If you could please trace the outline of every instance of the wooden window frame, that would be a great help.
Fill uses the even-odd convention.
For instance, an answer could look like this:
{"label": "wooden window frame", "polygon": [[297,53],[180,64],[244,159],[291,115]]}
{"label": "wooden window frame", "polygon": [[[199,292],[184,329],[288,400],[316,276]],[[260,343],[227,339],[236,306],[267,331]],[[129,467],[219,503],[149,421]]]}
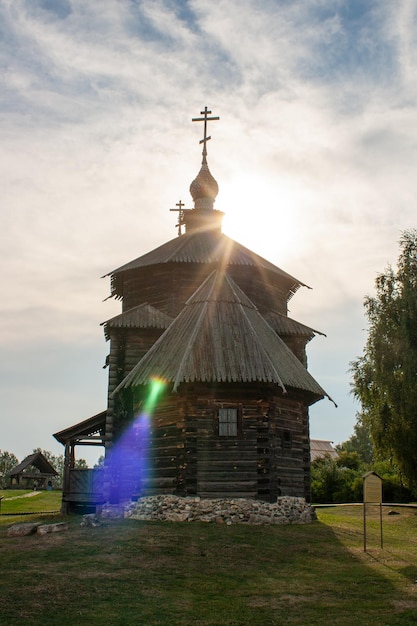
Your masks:
{"label": "wooden window frame", "polygon": [[[240,406],[234,405],[228,405],[217,408],[216,413],[216,418],[217,434],[219,438],[223,439],[232,438],[236,438],[240,436],[241,432],[241,423],[242,411]],[[221,416],[223,412],[227,412],[229,417],[231,416],[230,411],[234,412],[235,419],[233,421],[226,418],[226,420],[222,420]],[[222,433],[222,426],[225,425],[228,432]]]}

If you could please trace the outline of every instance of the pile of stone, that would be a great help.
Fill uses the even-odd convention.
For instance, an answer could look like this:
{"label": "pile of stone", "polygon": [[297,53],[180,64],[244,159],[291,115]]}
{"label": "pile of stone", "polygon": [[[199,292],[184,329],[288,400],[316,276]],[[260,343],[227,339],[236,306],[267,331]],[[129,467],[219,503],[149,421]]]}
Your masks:
{"label": "pile of stone", "polygon": [[314,508],[306,502],[304,498],[290,497],[279,497],[276,503],[270,503],[242,498],[236,499],[205,499],[198,497],[179,497],[171,495],[143,497],[136,502],[127,503],[124,512],[124,517],[138,520],[153,521],[190,522],[194,521],[223,523],[228,525],[235,524],[249,524],[253,525],[268,524],[302,524],[311,523],[316,517]]}

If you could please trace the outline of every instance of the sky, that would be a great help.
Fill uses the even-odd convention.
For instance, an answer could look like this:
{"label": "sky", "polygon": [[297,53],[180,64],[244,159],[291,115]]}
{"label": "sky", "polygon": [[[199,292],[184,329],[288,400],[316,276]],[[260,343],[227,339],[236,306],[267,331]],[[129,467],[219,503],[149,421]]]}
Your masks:
{"label": "sky", "polygon": [[[398,259],[401,232],[417,226],[417,50],[417,0],[215,0],[0,0],[0,164],[1,180],[0,245],[2,284],[0,339],[0,449],[15,453],[20,461],[36,447],[61,455],[63,448],[51,435],[105,409],[108,371],[102,368],[109,350],[100,323],[121,312],[121,304],[111,299],[108,272],[177,236],[175,214],[169,211],[180,200],[192,208],[189,186],[200,168],[202,125],[190,122],[207,106],[220,120],[209,125],[208,164],[220,187],[215,208],[225,212],[223,232],[307,284],[289,302],[289,316],[326,334],[308,343],[309,370],[339,407],[324,399],[310,408],[310,436],[339,443],[351,437],[359,408],[351,393],[350,362],[361,355],[368,333],[362,300],[374,291],[375,277]],[[81,453],[91,464],[98,453],[84,448]]]}

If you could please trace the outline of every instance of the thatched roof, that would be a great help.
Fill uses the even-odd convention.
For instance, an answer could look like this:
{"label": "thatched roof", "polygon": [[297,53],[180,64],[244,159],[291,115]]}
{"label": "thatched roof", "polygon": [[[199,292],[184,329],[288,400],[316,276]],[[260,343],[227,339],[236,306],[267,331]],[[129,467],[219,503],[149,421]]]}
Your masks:
{"label": "thatched roof", "polygon": [[306,285],[270,262],[223,234],[212,230],[201,230],[184,234],[169,241],[149,252],[107,274],[107,276],[112,276],[112,295],[123,297],[123,277],[126,272],[139,268],[154,265],[170,263],[200,263],[218,265],[225,267],[230,265],[247,266],[254,266],[271,272],[282,279],[289,298],[302,286]]}
{"label": "thatched roof", "polygon": [[157,376],[173,383],[174,391],[181,383],[194,382],[265,382],[278,384],[285,393],[288,387],[305,391],[314,395],[315,401],[327,395],[306,369],[260,314],[255,306],[226,272],[214,271],[187,302],[185,307],[159,339],[139,362],[116,390],[126,387],[147,384],[151,378]]}
{"label": "thatched roof", "polygon": [[24,460],[12,469],[8,474],[10,476],[14,476],[19,474],[25,470],[30,467],[34,467],[39,470],[40,473],[55,476],[59,474],[51,464],[41,452],[37,452],[27,456]]}
{"label": "thatched roof", "polygon": [[102,323],[106,338],[109,339],[109,328],[140,328],[145,329],[147,328],[166,329],[172,321],[171,317],[147,303],[143,303],[124,312]]}

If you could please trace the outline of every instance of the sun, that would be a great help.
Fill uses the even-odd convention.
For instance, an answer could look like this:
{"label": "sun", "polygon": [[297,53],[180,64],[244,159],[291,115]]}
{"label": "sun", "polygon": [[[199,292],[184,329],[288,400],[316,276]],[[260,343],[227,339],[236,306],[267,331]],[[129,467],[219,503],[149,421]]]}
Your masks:
{"label": "sun", "polygon": [[222,184],[215,208],[224,212],[223,233],[274,263],[280,263],[293,257],[299,230],[297,222],[298,218],[297,200],[291,185],[291,181],[269,179],[261,176],[248,175],[248,176],[232,179],[227,183]]}

